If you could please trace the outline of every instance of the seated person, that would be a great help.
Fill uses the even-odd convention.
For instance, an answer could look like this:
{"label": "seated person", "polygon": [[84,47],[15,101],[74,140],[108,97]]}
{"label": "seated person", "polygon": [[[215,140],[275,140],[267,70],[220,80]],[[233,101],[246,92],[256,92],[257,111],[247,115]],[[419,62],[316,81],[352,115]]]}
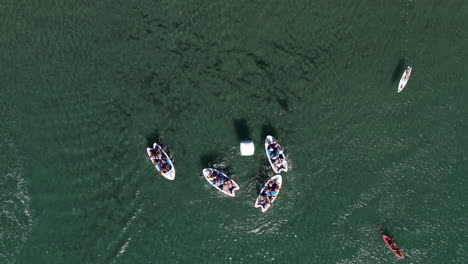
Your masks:
{"label": "seated person", "polygon": [[284,166],[282,166],[283,164],[283,160],[281,159],[276,159],[274,163],[274,165],[279,169]]}
{"label": "seated person", "polygon": [[276,159],[279,157],[282,158],[283,151],[278,141],[270,145],[268,149],[270,157],[275,160]]}
{"label": "seated person", "polygon": [[218,177],[216,182],[215,184],[218,188],[223,189],[224,189],[225,182],[223,177]]}
{"label": "seated person", "polygon": [[161,155],[162,157],[160,150],[158,149],[151,149],[150,151],[151,155],[150,158],[153,164],[153,165],[157,165],[160,161],[161,159]]}
{"label": "seated person", "polygon": [[276,196],[279,191],[280,188],[279,187],[277,183],[273,181],[270,181],[268,184],[267,188],[268,196],[271,196],[272,198]]}
{"label": "seated person", "polygon": [[217,175],[216,171],[212,171],[211,174],[206,178],[209,180],[213,183],[215,183],[215,181],[218,177],[218,173]]}
{"label": "seated person", "polygon": [[259,200],[258,205],[261,205],[264,209],[267,206],[271,205],[270,200],[265,192],[262,192],[260,197]]}
{"label": "seated person", "polygon": [[398,246],[393,242],[390,243],[391,248],[397,252],[399,255],[400,248],[399,250]]}
{"label": "seated person", "polygon": [[211,175],[208,178],[214,185],[223,190],[224,180],[221,174],[217,174],[219,173],[215,171],[212,171]]}
{"label": "seated person", "polygon": [[275,149],[273,151],[269,152],[269,157],[274,161],[281,157],[281,153],[279,152]]}
{"label": "seated person", "polygon": [[170,164],[168,163],[166,159],[162,159],[158,165],[158,167],[162,173],[166,173],[170,171],[172,168]]}
{"label": "seated person", "polygon": [[281,146],[279,140],[274,143],[274,147],[279,151],[281,150]]}
{"label": "seated person", "polygon": [[156,158],[151,158],[151,160],[154,166],[155,164],[155,166],[158,165],[161,160]]}
{"label": "seated person", "polygon": [[269,145],[269,149],[270,151],[274,150],[278,152],[282,151],[281,145],[280,145],[279,141],[277,141]]}
{"label": "seated person", "polygon": [[162,155],[160,150],[158,149],[160,148],[156,148],[154,149],[150,149],[150,153],[152,154],[151,157],[160,158],[161,158],[161,154]]}
{"label": "seated person", "polygon": [[223,190],[223,191],[232,193],[232,191],[236,188],[233,184],[232,181],[229,181],[225,183],[222,188]]}
{"label": "seated person", "polygon": [[269,152],[273,152],[275,149],[274,144],[270,144],[268,147],[268,150]]}

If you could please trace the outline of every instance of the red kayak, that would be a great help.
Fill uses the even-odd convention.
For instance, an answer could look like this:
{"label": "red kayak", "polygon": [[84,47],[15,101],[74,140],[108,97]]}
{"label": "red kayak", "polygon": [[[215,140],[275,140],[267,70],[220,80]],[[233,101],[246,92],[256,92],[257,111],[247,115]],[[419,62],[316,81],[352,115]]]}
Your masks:
{"label": "red kayak", "polygon": [[404,255],[403,253],[390,237],[389,237],[385,235],[384,234],[382,238],[384,242],[390,249],[395,255],[397,257],[401,259],[404,259]]}

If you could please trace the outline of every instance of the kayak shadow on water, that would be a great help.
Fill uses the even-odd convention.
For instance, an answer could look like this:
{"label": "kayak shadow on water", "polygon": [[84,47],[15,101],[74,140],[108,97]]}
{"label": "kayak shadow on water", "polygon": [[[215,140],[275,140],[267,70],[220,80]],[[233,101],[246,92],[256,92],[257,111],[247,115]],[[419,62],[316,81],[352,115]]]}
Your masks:
{"label": "kayak shadow on water", "polygon": [[231,177],[233,173],[233,169],[232,168],[227,161],[220,153],[214,152],[210,152],[205,154],[200,157],[200,164],[202,168],[202,169],[207,168],[214,168],[218,170]]}
{"label": "kayak shadow on water", "polygon": [[392,83],[395,82],[399,81],[403,72],[405,68],[405,62],[403,58],[400,58],[398,62],[398,63],[394,69],[392,76],[392,80],[391,78]]}
{"label": "kayak shadow on water", "polygon": [[263,143],[265,140],[266,136],[270,135],[276,138],[278,137],[277,132],[273,125],[269,122],[270,123],[267,123],[262,126],[261,135],[261,142]]}
{"label": "kayak shadow on water", "polygon": [[393,233],[392,235],[384,225],[383,223],[378,223],[379,232],[381,236],[384,235],[386,235],[390,237],[393,237]]}
{"label": "kayak shadow on water", "polygon": [[212,167],[213,163],[214,165],[218,159],[219,153],[214,152],[210,152],[200,156],[200,164],[202,168],[208,168]]}
{"label": "kayak shadow on water", "polygon": [[255,187],[255,195],[257,196],[261,190],[268,179],[274,175],[270,173],[272,172],[272,171],[268,162],[268,161],[264,162],[261,162],[258,167],[254,176],[255,177],[250,177],[253,179],[253,183]]}
{"label": "kayak shadow on water", "polygon": [[239,142],[245,140],[252,139],[250,129],[247,123],[246,119],[235,119],[233,122],[233,123],[237,137]]}
{"label": "kayak shadow on water", "polygon": [[146,146],[148,147],[152,147],[154,143],[157,143],[161,145],[163,144],[160,144],[161,139],[161,135],[159,131],[157,130],[155,130],[146,137]]}
{"label": "kayak shadow on water", "polygon": [[146,137],[146,146],[152,148],[154,143],[156,143],[163,148],[163,149],[172,159],[172,153],[170,149],[169,150],[168,145],[165,140],[163,135],[157,130],[155,130],[155,131]]}

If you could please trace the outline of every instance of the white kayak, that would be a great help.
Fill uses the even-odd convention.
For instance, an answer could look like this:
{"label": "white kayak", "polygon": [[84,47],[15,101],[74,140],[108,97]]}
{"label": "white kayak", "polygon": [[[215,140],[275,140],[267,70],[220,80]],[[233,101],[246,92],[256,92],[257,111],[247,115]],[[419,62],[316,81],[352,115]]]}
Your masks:
{"label": "white kayak", "polygon": [[279,144],[279,141],[277,140],[273,137],[269,135],[268,135],[265,140],[265,150],[267,157],[274,172],[278,174],[282,172],[287,172],[288,170],[288,162],[283,149]]}
{"label": "white kayak", "polygon": [[147,153],[151,161],[155,167],[158,172],[164,177],[169,180],[174,180],[175,178],[175,169],[173,164],[169,157],[163,149],[156,143],[154,143],[153,148],[147,148]]}
{"label": "white kayak", "polygon": [[[407,67],[403,73],[403,74],[400,80],[398,87],[398,93],[400,93],[405,87],[407,83],[408,82],[412,71],[413,65],[411,65]],[[405,71],[408,69],[409,69],[409,72]]]}
{"label": "white kayak", "polygon": [[268,180],[260,192],[255,202],[255,208],[261,208],[262,212],[266,212],[271,206],[277,197],[281,189],[282,183],[282,179],[281,175],[275,175]]}
{"label": "white kayak", "polygon": [[203,175],[208,182],[219,191],[224,194],[228,196],[233,197],[235,196],[235,191],[239,190],[240,188],[238,184],[233,180],[229,177],[223,173],[215,169],[211,168],[207,168],[203,169]]}

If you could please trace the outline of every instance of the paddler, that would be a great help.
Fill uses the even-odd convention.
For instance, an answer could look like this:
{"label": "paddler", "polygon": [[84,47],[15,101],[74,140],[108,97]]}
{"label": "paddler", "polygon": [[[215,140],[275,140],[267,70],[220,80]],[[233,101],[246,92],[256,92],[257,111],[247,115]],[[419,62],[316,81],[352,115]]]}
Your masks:
{"label": "paddler", "polygon": [[150,158],[153,164],[153,165],[157,165],[161,159],[161,153],[159,149],[151,149],[150,151],[151,155]]}
{"label": "paddler", "polygon": [[405,71],[405,79],[407,79],[411,72],[411,70],[412,66],[408,66]]}

